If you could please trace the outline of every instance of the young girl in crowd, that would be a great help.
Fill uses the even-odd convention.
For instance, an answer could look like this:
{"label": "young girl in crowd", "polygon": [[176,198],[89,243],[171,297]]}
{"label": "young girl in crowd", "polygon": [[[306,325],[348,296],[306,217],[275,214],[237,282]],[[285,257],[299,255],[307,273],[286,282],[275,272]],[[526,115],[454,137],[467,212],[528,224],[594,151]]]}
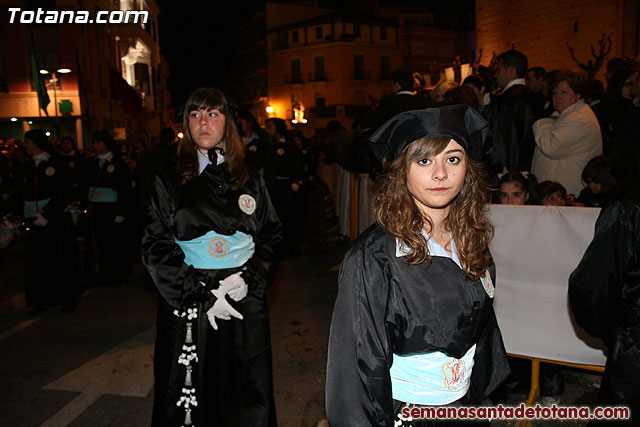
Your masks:
{"label": "young girl in crowd", "polygon": [[526,205],[537,204],[535,193],[534,191],[537,181],[533,174],[526,172],[507,172],[503,174],[498,174],[498,178],[500,179],[499,186],[498,196],[500,204],[521,205]]}
{"label": "young girl in crowd", "polygon": [[492,227],[484,212],[487,190],[478,161],[487,126],[486,121],[470,107],[459,105],[404,112],[387,121],[371,136],[372,150],[386,165],[386,173],[379,178],[376,199],[376,224],[359,236],[341,264],[339,289],[331,326],[327,372],[326,405],[329,423],[333,426],[429,426],[430,420],[407,421],[406,415],[415,407],[477,405],[490,395],[509,373],[506,354],[493,309],[495,270],[488,248]]}
{"label": "young girl in crowd", "polygon": [[537,197],[541,205],[546,206],[574,206],[574,200],[572,195],[568,195],[566,190],[560,183],[552,181],[542,181],[536,188]]}

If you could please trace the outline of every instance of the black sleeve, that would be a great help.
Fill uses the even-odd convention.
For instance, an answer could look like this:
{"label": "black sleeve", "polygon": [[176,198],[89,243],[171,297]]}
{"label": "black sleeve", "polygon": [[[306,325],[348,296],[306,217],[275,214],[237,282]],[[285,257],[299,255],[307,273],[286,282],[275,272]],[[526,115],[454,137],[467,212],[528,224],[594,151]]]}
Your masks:
{"label": "black sleeve", "polygon": [[206,277],[199,277],[198,270],[184,263],[184,254],[175,241],[175,237],[172,231],[173,225],[172,205],[173,199],[168,186],[160,177],[156,176],[151,192],[151,198],[144,235],[142,240],[143,262],[153,279],[160,293],[169,305],[183,311],[197,303],[207,301],[212,302],[216,299],[200,281],[206,282]]}
{"label": "black sleeve", "polygon": [[339,289],[332,319],[329,343],[326,389],[326,412],[331,426],[393,426],[394,416],[390,374],[389,370],[392,363],[392,351],[390,327],[385,320],[389,289],[389,280],[384,271],[384,266],[362,248],[354,248],[347,255],[342,264],[339,279]]}
{"label": "black sleeve", "polygon": [[620,202],[616,202],[601,211],[595,226],[595,235],[578,266],[572,273],[569,279],[569,301],[577,324],[593,336],[606,339],[611,326],[611,320],[614,314],[609,312],[608,308],[612,306],[611,298],[616,298],[614,290],[609,287],[609,280],[616,281],[620,280],[619,271],[624,271],[622,264],[623,260],[616,240],[623,228],[618,220],[618,216],[620,209]]}

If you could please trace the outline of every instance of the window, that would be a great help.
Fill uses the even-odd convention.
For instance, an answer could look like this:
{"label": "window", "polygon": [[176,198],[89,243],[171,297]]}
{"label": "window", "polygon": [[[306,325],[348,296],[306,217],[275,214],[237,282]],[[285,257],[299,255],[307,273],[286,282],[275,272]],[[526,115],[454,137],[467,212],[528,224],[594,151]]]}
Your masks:
{"label": "window", "polygon": [[323,28],[321,27],[316,27],[315,31],[316,33],[316,39],[320,39],[323,38]]}
{"label": "window", "polygon": [[302,81],[301,74],[301,67],[299,58],[294,60],[291,60],[291,83],[298,83]]}
{"label": "window", "polygon": [[315,81],[319,81],[326,80],[325,72],[325,68],[324,57],[315,57],[314,59],[315,77]]}
{"label": "window", "polygon": [[381,79],[386,80],[390,79],[391,77],[390,62],[390,57],[388,56],[382,56],[380,57],[381,61],[381,67],[380,71],[381,75]]}
{"label": "window", "polygon": [[293,30],[292,33],[292,43],[297,43],[299,40],[298,30]]}
{"label": "window", "polygon": [[354,64],[354,79],[363,79],[364,77],[364,56],[358,54],[353,56]]}
{"label": "window", "polygon": [[380,27],[380,39],[383,40],[387,40],[387,28],[385,27]]}
{"label": "window", "polygon": [[354,24],[353,26],[354,34],[359,37],[361,34],[360,25],[358,24]]}

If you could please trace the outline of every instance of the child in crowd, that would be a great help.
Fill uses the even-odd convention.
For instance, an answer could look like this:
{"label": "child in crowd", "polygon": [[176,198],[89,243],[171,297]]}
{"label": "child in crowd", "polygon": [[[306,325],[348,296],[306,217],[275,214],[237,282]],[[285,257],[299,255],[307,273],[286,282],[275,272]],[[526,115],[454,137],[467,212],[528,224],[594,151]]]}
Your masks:
{"label": "child in crowd", "polygon": [[582,203],[587,207],[602,207],[611,200],[617,186],[617,183],[611,172],[612,162],[611,158],[603,155],[595,157],[588,162],[583,171],[581,176],[583,181],[586,186],[581,192],[577,200]]}
{"label": "child in crowd", "polygon": [[574,196],[567,193],[566,189],[560,183],[552,181],[542,181],[536,188],[536,192],[538,199],[543,206],[582,206],[582,204],[576,202]]}
{"label": "child in crowd", "polygon": [[537,204],[536,196],[534,190],[537,183],[537,178],[532,174],[525,171],[521,172],[506,172],[503,174],[498,174],[499,179],[498,198],[500,204],[520,205]]}

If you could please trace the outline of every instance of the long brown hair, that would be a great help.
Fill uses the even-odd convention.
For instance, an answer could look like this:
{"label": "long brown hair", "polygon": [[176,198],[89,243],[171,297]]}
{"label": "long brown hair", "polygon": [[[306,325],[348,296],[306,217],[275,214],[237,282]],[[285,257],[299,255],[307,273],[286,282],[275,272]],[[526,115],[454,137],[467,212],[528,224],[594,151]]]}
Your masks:
{"label": "long brown hair", "polygon": [[228,104],[226,96],[216,88],[201,88],[194,91],[187,100],[183,114],[183,128],[185,136],[178,146],[177,153],[179,167],[181,171],[182,184],[198,176],[198,166],[197,147],[190,132],[189,123],[189,116],[190,112],[202,109],[209,111],[217,108],[225,117],[225,129],[223,138],[225,155],[224,167],[230,174],[233,188],[237,189],[245,183],[248,177],[248,171],[244,160],[245,154],[245,148],[236,126],[235,118]]}
{"label": "long brown hair", "polygon": [[[405,259],[412,264],[419,264],[431,260],[427,241],[421,233],[424,228],[431,236],[434,225],[432,219],[420,211],[407,187],[407,174],[411,164],[425,158],[431,158],[445,150],[451,137],[425,137],[412,142],[388,167],[386,173],[378,179],[375,198],[377,223],[388,233],[398,238],[401,244],[411,249]],[[475,280],[482,276],[492,260],[486,253],[494,229],[485,214],[484,207],[488,200],[488,195],[483,167],[473,162],[467,157],[467,168],[463,186],[460,192],[451,203],[449,213],[445,221],[445,229],[451,232],[456,245],[463,270],[469,279]]]}

